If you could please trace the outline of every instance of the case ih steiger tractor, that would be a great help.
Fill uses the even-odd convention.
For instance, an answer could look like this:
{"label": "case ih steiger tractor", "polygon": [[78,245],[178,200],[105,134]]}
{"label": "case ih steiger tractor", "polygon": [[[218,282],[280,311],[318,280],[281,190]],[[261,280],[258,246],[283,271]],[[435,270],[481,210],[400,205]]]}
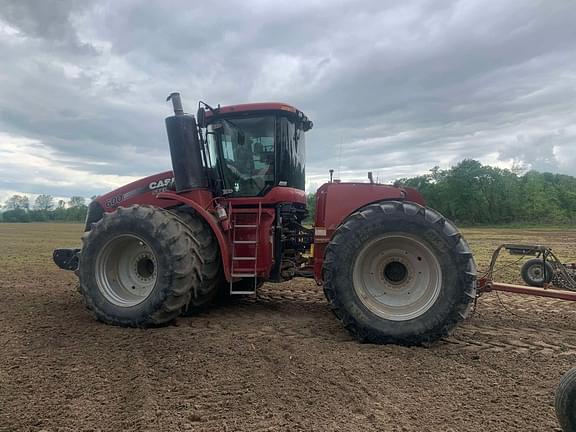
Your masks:
{"label": "case ih steiger tractor", "polygon": [[367,183],[328,182],[318,189],[313,230],[302,226],[306,211],[304,158],[305,152],[305,132],[312,128],[312,122],[298,109],[282,103],[256,103],[213,108],[200,102],[196,118],[183,112],[179,94],[170,95],[175,111],[166,121],[173,170],[141,179],[95,199],[89,206],[82,248],[54,250],[54,261],[62,268],[75,271],[80,280],[80,290],[90,311],[103,323],[131,327],[146,327],[166,324],[181,314],[192,315],[218,298],[239,294],[253,294],[263,282],[281,282],[296,277],[310,277],[321,285],[332,310],[345,327],[362,342],[416,344],[431,342],[448,334],[467,315],[476,296],[476,269],[471,251],[455,226],[435,211],[426,207],[422,196],[414,189]]}

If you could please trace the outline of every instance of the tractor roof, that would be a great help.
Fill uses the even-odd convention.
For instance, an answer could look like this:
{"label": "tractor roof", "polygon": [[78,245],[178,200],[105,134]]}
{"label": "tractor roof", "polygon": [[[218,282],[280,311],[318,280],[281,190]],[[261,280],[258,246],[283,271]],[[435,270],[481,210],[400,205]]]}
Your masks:
{"label": "tractor roof", "polygon": [[[268,102],[264,103],[252,103],[231,105],[219,107],[216,111],[220,114],[238,113],[245,112],[254,111],[277,110],[286,111],[291,113],[295,113],[299,112],[297,109],[290,105],[284,103],[272,102]],[[209,115],[212,113],[208,110],[207,114]]]}
{"label": "tractor roof", "polygon": [[266,102],[262,103],[251,103],[222,106],[215,109],[216,114],[209,110],[205,114],[208,119],[214,115],[238,114],[262,111],[282,111],[296,116],[304,120],[308,120],[306,116],[299,110],[289,104],[277,102]]}
{"label": "tractor roof", "polygon": [[313,124],[304,113],[292,106],[284,103],[276,102],[266,102],[264,103],[256,103],[240,104],[224,106],[220,106],[213,111],[209,109],[205,114],[206,122],[209,123],[217,120],[219,116],[238,115],[248,115],[252,113],[268,113],[273,112],[278,113],[282,113],[300,122],[304,125],[303,130],[306,131],[312,128]]}

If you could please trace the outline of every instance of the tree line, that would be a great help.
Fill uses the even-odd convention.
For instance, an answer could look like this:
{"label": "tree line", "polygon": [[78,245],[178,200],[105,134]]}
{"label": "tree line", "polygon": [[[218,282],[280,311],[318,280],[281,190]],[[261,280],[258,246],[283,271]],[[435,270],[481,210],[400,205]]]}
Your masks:
{"label": "tree line", "polygon": [[[508,170],[485,165],[475,160],[466,159],[449,169],[442,170],[435,166],[428,174],[396,180],[395,185],[414,187],[419,190],[427,200],[427,205],[437,210],[458,224],[471,225],[526,224],[538,225],[551,224],[567,224],[576,225],[576,177],[565,175],[530,171],[523,174],[516,169]],[[86,218],[87,207],[84,197],[74,196],[67,202],[60,200],[56,203],[52,195],[38,195],[32,206],[29,199],[26,195],[14,195],[6,201],[0,213],[0,221],[11,222],[54,221],[82,221]],[[306,222],[313,223],[315,204],[315,194],[309,194],[307,198],[309,214]]]}
{"label": "tree line", "polygon": [[442,170],[435,166],[428,174],[398,180],[395,184],[415,187],[423,194],[429,206],[438,210],[445,216],[460,224],[470,225],[485,224],[489,225],[508,224],[532,224],[536,225],[553,224],[576,224],[576,177],[565,175],[532,171],[521,173],[515,169],[510,170],[484,165],[475,160],[465,159],[450,169]]}
{"label": "tree line", "polygon": [[0,222],[33,222],[56,221],[84,221],[86,217],[87,207],[85,198],[78,196],[72,196],[68,202],[61,200],[55,201],[54,197],[47,194],[38,195],[32,204],[28,196],[16,194],[7,199],[3,206],[0,206],[2,210],[0,213]]}

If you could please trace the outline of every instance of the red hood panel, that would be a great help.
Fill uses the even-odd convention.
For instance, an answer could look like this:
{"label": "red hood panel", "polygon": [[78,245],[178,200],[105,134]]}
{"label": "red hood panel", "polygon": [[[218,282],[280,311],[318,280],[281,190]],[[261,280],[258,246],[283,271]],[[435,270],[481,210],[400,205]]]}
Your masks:
{"label": "red hood panel", "polygon": [[169,189],[173,185],[174,179],[172,171],[166,171],[164,172],[155,174],[138,180],[121,187],[95,199],[97,200],[107,212],[115,210],[119,206],[125,207],[134,204],[149,204],[163,207],[167,207],[174,204],[174,202],[165,200],[159,200],[155,197],[159,192],[163,192]]}

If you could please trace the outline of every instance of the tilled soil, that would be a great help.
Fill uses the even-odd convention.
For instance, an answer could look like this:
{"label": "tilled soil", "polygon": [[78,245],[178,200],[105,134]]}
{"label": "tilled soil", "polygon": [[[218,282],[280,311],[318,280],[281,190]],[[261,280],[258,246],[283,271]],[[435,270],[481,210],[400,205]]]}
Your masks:
{"label": "tilled soil", "polygon": [[[554,390],[561,375],[576,363],[576,305],[560,301],[491,293],[480,298],[475,314],[448,339],[430,347],[379,346],[356,343],[331,314],[320,288],[308,280],[264,286],[256,299],[242,299],[194,318],[180,318],[173,326],[148,330],[124,329],[98,324],[84,307],[72,274],[58,270],[49,262],[52,247],[78,244],[79,225],[18,225],[0,224],[0,431],[261,431],[265,430],[308,431],[559,431],[553,409]],[[506,241],[529,241],[543,238],[558,246],[561,255],[574,257],[575,233],[472,230],[466,233],[482,269],[488,262],[488,253],[504,236]],[[503,273],[514,283],[518,267]]]}

